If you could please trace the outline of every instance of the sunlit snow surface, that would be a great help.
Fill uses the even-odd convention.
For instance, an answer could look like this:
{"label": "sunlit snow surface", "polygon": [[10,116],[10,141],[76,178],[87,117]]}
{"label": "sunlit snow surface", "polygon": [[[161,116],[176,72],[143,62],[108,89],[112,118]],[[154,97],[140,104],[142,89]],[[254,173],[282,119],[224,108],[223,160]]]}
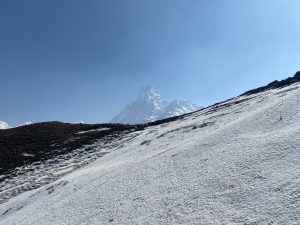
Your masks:
{"label": "sunlit snow surface", "polygon": [[136,133],[138,136],[110,150],[108,154],[88,165],[64,176],[58,180],[34,190],[26,192],[0,205],[0,225],[20,224],[24,225],[43,224],[57,225],[66,224],[151,224],[240,224],[244,225],[269,224],[285,225],[290,224],[300,224],[300,96],[299,83],[286,88],[268,91],[254,95],[239,97],[192,114],[173,122],[151,127]]}

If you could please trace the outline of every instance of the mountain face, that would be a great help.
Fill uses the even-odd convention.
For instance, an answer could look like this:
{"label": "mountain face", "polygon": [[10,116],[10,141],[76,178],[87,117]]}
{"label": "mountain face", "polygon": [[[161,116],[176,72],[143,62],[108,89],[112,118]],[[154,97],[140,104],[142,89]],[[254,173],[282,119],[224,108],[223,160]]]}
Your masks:
{"label": "mountain face", "polygon": [[[115,124],[97,125],[80,125],[49,123],[32,125],[0,131],[0,147],[6,148],[0,158],[3,161],[10,157],[14,159],[21,154],[25,157],[36,157],[32,162],[23,166],[19,165],[7,176],[0,181],[0,225],[111,224],[148,224],[163,225],[167,224],[244,225],[298,225],[300,220],[300,153],[299,149],[300,143],[300,82],[293,77],[262,88],[208,107],[193,113],[167,119],[148,124],[132,126]],[[27,147],[25,152],[21,152],[21,146]]]}
{"label": "mountain face", "polygon": [[11,127],[6,123],[2,121],[0,121],[0,129],[7,129]]}
{"label": "mountain face", "polygon": [[171,102],[171,103],[161,97],[159,93],[155,91],[152,87],[142,87],[137,99],[132,103],[125,106],[121,113],[112,119],[111,123],[132,124],[140,124],[147,123],[163,119],[188,113],[195,111],[201,108],[195,104],[189,101],[181,101],[175,100]]}

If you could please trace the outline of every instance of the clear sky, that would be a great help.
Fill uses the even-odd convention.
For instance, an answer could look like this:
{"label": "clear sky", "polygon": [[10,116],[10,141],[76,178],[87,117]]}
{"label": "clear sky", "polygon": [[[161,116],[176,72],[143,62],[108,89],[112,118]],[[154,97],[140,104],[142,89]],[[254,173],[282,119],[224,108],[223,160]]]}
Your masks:
{"label": "clear sky", "polygon": [[124,105],[135,98],[141,86],[152,85],[167,99],[187,99],[204,106],[233,97],[245,91],[265,84],[276,79],[282,79],[292,75],[300,68],[300,0],[117,0],[10,0],[0,2],[0,80],[1,84],[0,119],[13,126],[28,121],[39,121],[58,120],[68,122],[84,121],[89,123],[104,122],[109,120],[122,109]]}

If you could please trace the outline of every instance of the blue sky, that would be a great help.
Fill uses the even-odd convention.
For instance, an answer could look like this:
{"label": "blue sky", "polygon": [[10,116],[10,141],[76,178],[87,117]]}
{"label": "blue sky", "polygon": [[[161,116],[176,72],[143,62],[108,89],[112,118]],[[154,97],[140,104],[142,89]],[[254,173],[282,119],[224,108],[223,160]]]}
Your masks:
{"label": "blue sky", "polygon": [[300,0],[294,0],[168,0],[48,0],[0,1],[0,75],[1,81],[0,120],[16,125],[28,121],[39,121],[58,120],[68,122],[84,121],[89,123],[104,122],[109,120],[122,109],[124,105],[135,98],[141,86],[152,85],[167,99],[189,99],[200,105],[206,106],[240,94],[245,91],[265,84],[276,79],[282,79],[292,75],[300,68]]}

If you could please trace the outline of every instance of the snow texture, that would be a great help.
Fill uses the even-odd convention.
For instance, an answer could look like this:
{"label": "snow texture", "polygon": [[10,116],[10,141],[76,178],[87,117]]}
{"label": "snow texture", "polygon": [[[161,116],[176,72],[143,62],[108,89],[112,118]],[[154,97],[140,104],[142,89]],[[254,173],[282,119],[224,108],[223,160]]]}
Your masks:
{"label": "snow texture", "polygon": [[201,108],[195,104],[190,101],[186,101],[182,100],[181,101],[175,100],[170,103],[161,97],[159,93],[154,90],[150,85],[149,87],[145,87],[141,88],[138,98],[133,103],[126,105],[124,109],[120,113],[120,114],[113,118],[111,122],[113,123],[130,124],[141,124],[155,121],[192,112],[197,110]]}
{"label": "snow texture", "polygon": [[0,225],[31,225],[122,224],[154,224],[158,224],[237,225],[279,225],[300,224],[300,113],[299,109],[300,99],[300,83],[285,88],[270,90],[250,96],[241,96],[188,115],[171,122],[149,127],[144,130],[136,132],[134,137],[111,149],[109,153],[86,166],[76,170],[51,183],[19,195],[0,205]]}

